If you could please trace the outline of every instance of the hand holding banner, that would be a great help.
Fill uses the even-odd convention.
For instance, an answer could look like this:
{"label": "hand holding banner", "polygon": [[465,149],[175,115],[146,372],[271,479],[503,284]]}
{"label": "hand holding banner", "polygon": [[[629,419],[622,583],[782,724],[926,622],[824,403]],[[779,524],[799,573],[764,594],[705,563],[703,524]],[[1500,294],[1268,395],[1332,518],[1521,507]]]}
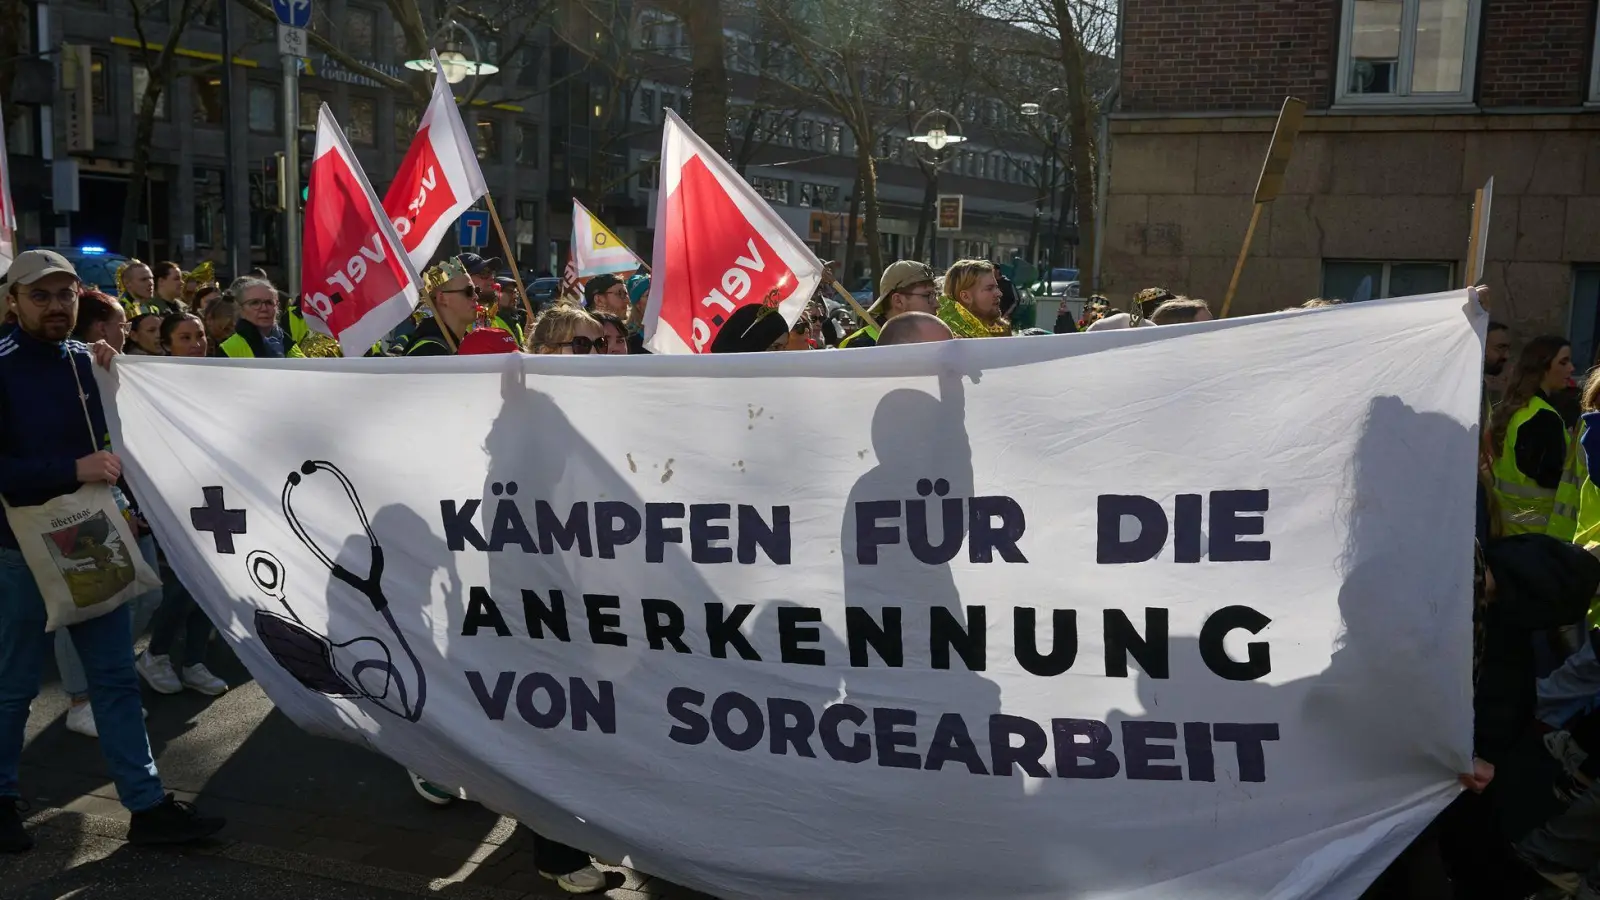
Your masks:
{"label": "hand holding banner", "polygon": [[310,197],[305,215],[302,273],[302,311],[309,327],[339,339],[346,356],[359,356],[414,310],[419,298],[417,273],[390,218],[386,215],[329,107],[324,103],[319,111],[317,140],[309,180]]}
{"label": "hand holding banner", "polygon": [[669,108],[664,131],[654,253],[655,268],[645,314],[646,346],[654,353],[705,353],[733,311],[778,290],[779,311],[791,326],[797,321],[821,279],[822,263],[758,194]]}

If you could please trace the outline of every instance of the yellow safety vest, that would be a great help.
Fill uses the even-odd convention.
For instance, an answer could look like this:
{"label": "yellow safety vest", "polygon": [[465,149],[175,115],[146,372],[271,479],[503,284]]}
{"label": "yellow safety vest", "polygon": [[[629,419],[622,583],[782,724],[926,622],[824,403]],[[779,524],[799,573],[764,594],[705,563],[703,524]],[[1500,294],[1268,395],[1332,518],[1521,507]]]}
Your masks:
{"label": "yellow safety vest", "polygon": [[[1581,445],[1575,443],[1572,454],[1580,458],[1584,474],[1579,483],[1579,500],[1573,542],[1592,554],[1600,555],[1600,488],[1590,479]],[[1586,619],[1589,628],[1600,628],[1600,594],[1592,600]]]}
{"label": "yellow safety vest", "polygon": [[1571,435],[1568,441],[1567,461],[1556,494],[1549,525],[1546,534],[1564,541],[1573,541],[1577,531],[1581,505],[1582,486],[1588,482],[1588,471],[1585,457],[1581,447],[1576,440],[1576,435]]}
{"label": "yellow safety vest", "polygon": [[[242,336],[235,333],[221,343],[218,347],[224,355],[230,358],[254,358],[255,355],[247,340]],[[289,358],[303,358],[304,354],[300,350],[298,344],[292,344],[285,355]]]}
{"label": "yellow safety vest", "polygon": [[[1503,531],[1506,536],[1531,533],[1551,533],[1558,491],[1542,487],[1518,468],[1515,455],[1516,440],[1521,426],[1542,410],[1556,411],[1542,398],[1534,397],[1511,417],[1499,455],[1494,461],[1492,469],[1495,480],[1495,493],[1501,509]],[[1576,513],[1574,509],[1566,518],[1575,520]],[[1574,531],[1569,528],[1567,534],[1569,538]]]}

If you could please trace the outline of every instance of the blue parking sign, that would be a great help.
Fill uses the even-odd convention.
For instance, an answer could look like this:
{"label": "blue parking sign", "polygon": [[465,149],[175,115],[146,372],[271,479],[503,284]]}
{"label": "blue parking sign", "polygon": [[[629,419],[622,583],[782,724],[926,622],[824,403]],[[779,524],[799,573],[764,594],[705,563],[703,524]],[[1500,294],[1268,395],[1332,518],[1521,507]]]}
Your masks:
{"label": "blue parking sign", "polygon": [[471,210],[462,214],[458,221],[458,243],[464,248],[469,247],[480,248],[486,246],[488,242],[489,216],[486,211]]}
{"label": "blue parking sign", "polygon": [[311,16],[311,0],[273,0],[274,11],[279,21],[284,25],[295,28],[308,28]]}

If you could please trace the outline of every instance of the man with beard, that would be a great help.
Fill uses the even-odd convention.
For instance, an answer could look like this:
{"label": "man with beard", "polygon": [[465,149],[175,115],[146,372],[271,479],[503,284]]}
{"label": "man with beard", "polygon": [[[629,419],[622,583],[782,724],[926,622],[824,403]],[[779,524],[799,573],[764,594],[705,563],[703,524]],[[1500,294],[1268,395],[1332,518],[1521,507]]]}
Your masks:
{"label": "man with beard", "polygon": [[1500,322],[1490,321],[1486,335],[1484,366],[1485,383],[1483,388],[1484,402],[1484,412],[1479,426],[1486,426],[1490,417],[1490,395],[1499,392],[1491,387],[1489,379],[1498,379],[1502,374],[1510,356],[1511,343],[1508,326]]}
{"label": "man with beard", "polygon": [[[91,484],[117,485],[123,468],[119,457],[105,448],[106,421],[91,363],[91,347],[71,339],[82,287],[74,267],[58,253],[33,249],[18,255],[7,273],[3,300],[18,326],[0,339],[0,494],[12,507],[37,506]],[[199,816],[194,807],[166,792],[157,774],[143,722],[139,684],[133,665],[130,612],[126,605],[67,628],[84,666],[102,751],[121,801],[132,813],[127,839],[133,844],[186,843],[206,838],[223,828],[223,820]],[[19,765],[30,704],[38,692],[43,659],[50,646],[44,601],[8,521],[0,517],[0,852],[26,852],[34,843],[22,826]],[[107,365],[116,351],[97,343],[92,354]]]}

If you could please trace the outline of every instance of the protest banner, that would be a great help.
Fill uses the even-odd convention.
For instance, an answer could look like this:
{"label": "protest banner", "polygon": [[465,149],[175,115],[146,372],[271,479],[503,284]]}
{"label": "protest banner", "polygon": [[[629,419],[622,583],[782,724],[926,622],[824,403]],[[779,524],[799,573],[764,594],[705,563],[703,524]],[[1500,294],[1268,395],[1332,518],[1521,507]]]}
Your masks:
{"label": "protest banner", "polygon": [[359,356],[413,311],[418,303],[420,279],[400,238],[326,103],[319,110],[317,140],[309,178],[310,198],[305,211],[301,310],[309,327],[338,339],[346,356]]}
{"label": "protest banner", "polygon": [[776,290],[777,309],[791,326],[797,321],[821,280],[822,265],[809,248],[721,156],[694,133],[670,107],[664,126],[655,230],[654,270],[644,316],[645,344],[653,354],[707,353],[717,333],[738,306],[761,302]]}
{"label": "protest banner", "polygon": [[[435,77],[431,100],[419,124],[419,128],[385,196],[383,206],[405,246],[413,267],[419,272],[426,268],[445,233],[488,189],[471,141],[446,78]],[[433,57],[434,72],[440,71],[436,52]]]}
{"label": "protest banner", "polygon": [[[555,839],[722,898],[1353,898],[1458,792],[1455,773],[1470,770],[1474,447],[1485,315],[1461,292],[1349,307],[1053,340],[957,341],[850,354],[747,354],[714,359],[515,356],[422,360],[120,360],[101,383],[114,401],[113,442],[169,560],[277,707],[308,731],[358,741]],[[279,397],[295,396],[298,428],[259,429],[255,412]],[[1107,372],[1134,373],[1112,394],[1062,394]]]}

